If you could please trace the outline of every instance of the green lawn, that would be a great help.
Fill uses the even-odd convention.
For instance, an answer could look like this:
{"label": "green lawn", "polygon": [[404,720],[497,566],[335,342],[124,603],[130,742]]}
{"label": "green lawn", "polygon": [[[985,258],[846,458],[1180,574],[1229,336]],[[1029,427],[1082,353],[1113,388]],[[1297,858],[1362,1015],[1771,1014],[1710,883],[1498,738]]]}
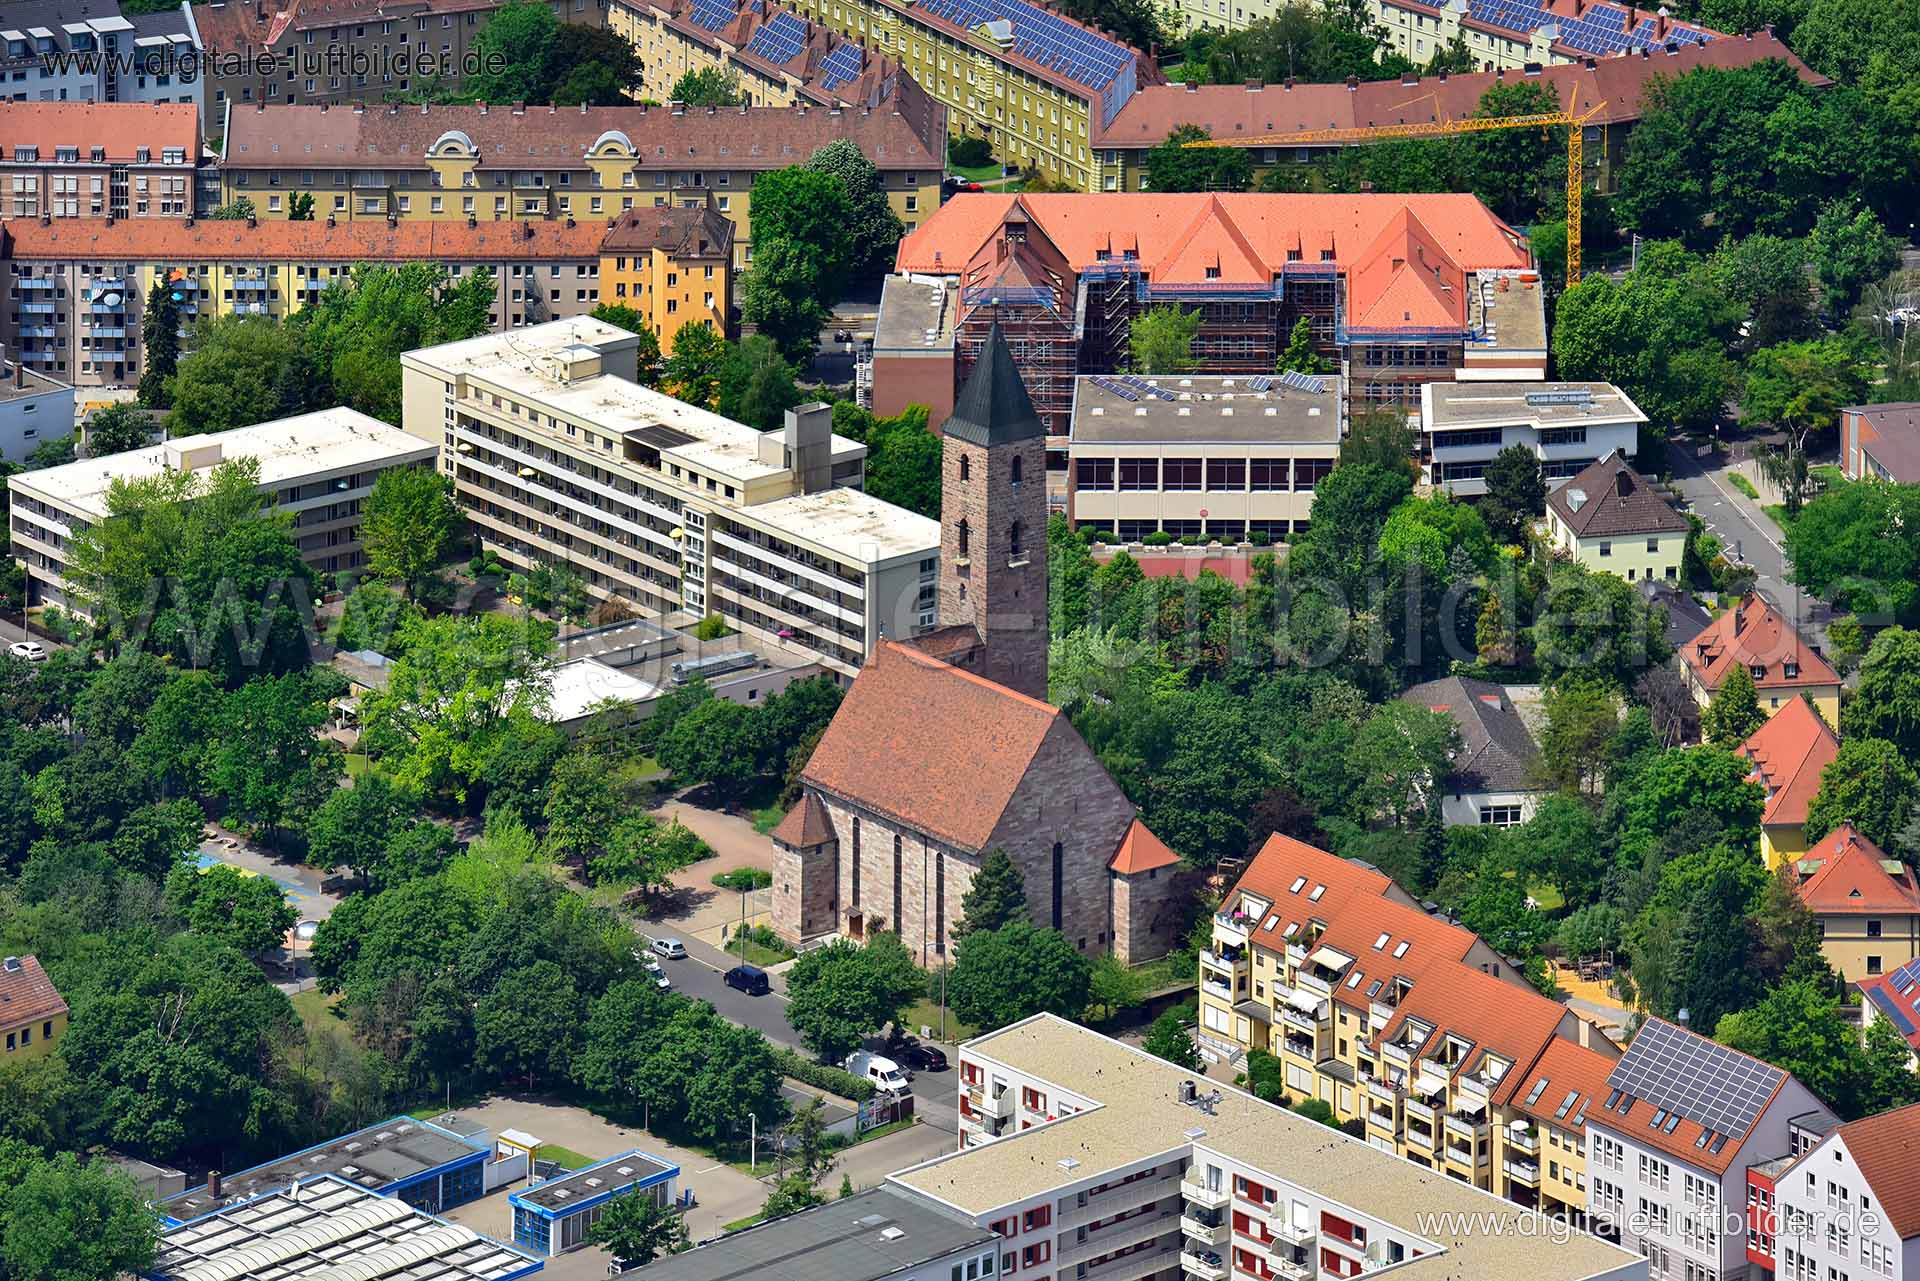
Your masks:
{"label": "green lawn", "polygon": [[997,161],[977,166],[948,165],[948,171],[973,181],[984,183],[1001,177],[1001,166]]}
{"label": "green lawn", "polygon": [[368,773],[373,768],[369,757],[364,754],[352,753],[344,753],[343,758],[344,771],[348,777],[356,780]]}
{"label": "green lawn", "polygon": [[1151,993],[1158,993],[1176,987],[1189,987],[1197,985],[1197,959],[1192,953],[1183,950],[1165,956],[1138,968],[1137,972],[1147,981],[1147,990]]}
{"label": "green lawn", "polygon": [[570,1170],[577,1170],[593,1164],[594,1159],[560,1145],[554,1144],[542,1144],[535,1152],[536,1160],[553,1161]]}
{"label": "green lawn", "polygon": [[916,1035],[922,1025],[931,1029],[934,1037],[953,1043],[970,1039],[978,1034],[978,1029],[959,1021],[950,1006],[946,1011],[945,1024],[945,1037],[941,1037],[942,1023],[936,988],[935,999],[923,999],[912,1006],[903,1014],[903,1022],[906,1029]]}
{"label": "green lawn", "polygon": [[729,937],[725,950],[729,956],[763,968],[794,959],[794,953],[783,949],[769,948],[750,937],[743,941],[737,937]]}
{"label": "green lawn", "polygon": [[863,1132],[855,1141],[855,1145],[882,1138],[899,1131],[910,1128],[918,1122],[918,1117],[910,1117],[904,1120],[885,1124]]}
{"label": "green lawn", "polygon": [[1759,495],[1753,484],[1744,475],[1737,472],[1728,472],[1728,480],[1737,489],[1750,499],[1758,500]]}
{"label": "green lawn", "polygon": [[751,822],[756,831],[763,835],[769,833],[785,815],[787,808],[780,805],[777,799],[764,805],[752,807],[748,811]]}
{"label": "green lawn", "polygon": [[1829,488],[1841,486],[1849,483],[1841,467],[1835,464],[1821,464],[1810,467],[1810,474]]}
{"label": "green lawn", "polygon": [[1779,528],[1784,531],[1789,528],[1791,522],[1785,511],[1784,504],[1772,504],[1762,506],[1763,513]]}
{"label": "green lawn", "polygon": [[316,988],[292,994],[290,1003],[304,1025],[311,1030],[332,1027],[344,1026],[333,1008],[337,999],[324,994]]}
{"label": "green lawn", "polygon": [[763,1217],[759,1212],[744,1218],[723,1225],[723,1233],[729,1233],[753,1226],[761,1221]]}

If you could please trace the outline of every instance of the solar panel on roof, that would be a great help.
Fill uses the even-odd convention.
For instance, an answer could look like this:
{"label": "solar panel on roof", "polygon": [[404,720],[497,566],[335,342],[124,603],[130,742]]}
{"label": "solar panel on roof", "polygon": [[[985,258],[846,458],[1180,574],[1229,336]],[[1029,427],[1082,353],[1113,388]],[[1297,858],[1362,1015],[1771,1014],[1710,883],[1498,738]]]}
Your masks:
{"label": "solar panel on roof", "polygon": [[1249,385],[1252,390],[1258,392],[1266,392],[1272,385],[1272,378],[1265,376],[1259,376],[1249,380]]}
{"label": "solar panel on roof", "polygon": [[790,13],[780,12],[758,30],[747,44],[746,50],[777,64],[786,62],[799,54],[804,46],[807,32],[805,23]]}
{"label": "solar panel on roof", "polygon": [[1296,371],[1287,371],[1280,376],[1280,382],[1284,387],[1313,394],[1323,394],[1326,390],[1324,379]]}
{"label": "solar panel on roof", "polygon": [[689,18],[697,25],[707,30],[718,31],[732,23],[738,15],[737,8],[726,0],[693,0]]}
{"label": "solar panel on roof", "polygon": [[1894,1000],[1878,989],[1868,990],[1868,995],[1878,1009],[1888,1017],[1903,1036],[1912,1036],[1916,1029],[1914,1020],[1898,1001]]}
{"label": "solar panel on roof", "polygon": [[834,48],[822,62],[820,67],[823,87],[830,90],[858,78],[861,64],[859,46],[846,42]]}
{"label": "solar panel on roof", "polygon": [[1784,1078],[1785,1072],[1664,1022],[1648,1022],[1609,1075],[1609,1085],[1636,1096],[1661,1100],[1669,1114],[1683,1116],[1713,1130],[1744,1139]]}
{"label": "solar panel on roof", "polygon": [[1139,395],[1132,390],[1109,378],[1094,376],[1089,379],[1094,385],[1129,402],[1135,402],[1139,401]]}
{"label": "solar panel on roof", "polygon": [[631,437],[660,448],[673,448],[693,443],[697,438],[678,429],[662,424],[653,424],[628,433]]}

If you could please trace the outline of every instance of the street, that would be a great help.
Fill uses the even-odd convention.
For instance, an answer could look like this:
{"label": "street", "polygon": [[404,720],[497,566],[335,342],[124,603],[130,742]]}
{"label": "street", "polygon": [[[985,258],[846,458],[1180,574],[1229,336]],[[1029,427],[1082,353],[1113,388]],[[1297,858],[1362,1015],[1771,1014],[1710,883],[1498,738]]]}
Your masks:
{"label": "street", "polygon": [[1797,628],[1818,640],[1827,615],[1824,602],[1805,594],[1787,578],[1786,558],[1776,525],[1727,479],[1727,456],[1699,449],[1690,441],[1671,441],[1668,446],[1673,479],[1692,510],[1725,544],[1731,557],[1755,568],[1759,591],[1777,606]]}

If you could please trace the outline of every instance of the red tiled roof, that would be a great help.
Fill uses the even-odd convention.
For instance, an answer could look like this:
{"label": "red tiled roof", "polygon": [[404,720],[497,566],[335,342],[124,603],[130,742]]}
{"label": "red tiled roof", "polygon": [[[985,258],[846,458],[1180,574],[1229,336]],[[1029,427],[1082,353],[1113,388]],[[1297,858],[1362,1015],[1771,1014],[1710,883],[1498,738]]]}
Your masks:
{"label": "red tiled roof", "polygon": [[10,970],[0,961],[0,1028],[10,1029],[67,1014],[68,1006],[34,956],[5,958],[19,967]]}
{"label": "red tiled roof", "polygon": [[1126,876],[1177,864],[1180,860],[1137,816],[1128,829],[1118,849],[1109,863],[1110,870]]}
{"label": "red tiled roof", "polygon": [[596,259],[609,230],[608,222],[597,219],[569,224],[566,220],[482,221],[473,226],[457,220],[354,221],[328,227],[327,222],[262,219],[253,227],[243,220],[136,218],[130,219],[60,218],[44,224],[38,219],[8,220],[0,228],[9,256],[17,260],[48,259],[170,260],[182,262],[235,261],[395,261],[418,260],[465,262],[522,259]]}
{"label": "red tiled roof", "polygon": [[1904,1241],[1920,1235],[1920,1104],[1914,1104],[1848,1123],[1838,1128],[1829,1138],[1843,1143],[1871,1187],[1881,1212]]}
{"label": "red tiled roof", "polygon": [[1846,823],[1811,845],[1803,861],[1819,860],[1819,867],[1797,886],[1800,898],[1814,914],[1920,914],[1920,892],[1911,869],[1894,861],[1895,872],[1883,865],[1891,862],[1881,850]]}
{"label": "red tiled roof", "polygon": [[1797,826],[1805,823],[1808,807],[1819,788],[1822,770],[1837,756],[1838,738],[1819,713],[1803,699],[1793,698],[1738,747],[1737,753],[1755,764],[1750,780],[1762,783],[1768,793],[1762,826]]}
{"label": "red tiled roof", "polygon": [[896,642],[882,642],[856,678],[802,774],[805,783],[872,808],[970,851],[983,848],[1050,732],[1075,733],[1058,709]]}
{"label": "red tiled roof", "polygon": [[[1717,690],[1734,664],[1763,668],[1753,681],[1759,690],[1793,690],[1839,683],[1838,674],[1786,621],[1772,605],[1756,593],[1750,593],[1734,608],[1723,613],[1680,651],[1683,660],[1706,689]],[[1786,676],[1787,664],[1797,664],[1797,676]]]}
{"label": "red tiled roof", "polygon": [[659,249],[681,256],[717,257],[730,260],[734,235],[734,224],[718,211],[704,206],[699,208],[669,207],[638,208],[624,212],[609,225],[600,247],[602,253],[630,253]]}
{"label": "red tiled roof", "polygon": [[1882,1016],[1893,1020],[1895,1028],[1913,1049],[1920,1052],[1920,988],[1915,971],[1920,962],[1910,962],[1891,973],[1862,978],[1856,982],[1865,1003],[1872,1006]]}
{"label": "red tiled roof", "polygon": [[10,157],[18,146],[38,146],[41,162],[54,162],[59,147],[73,147],[84,163],[94,146],[104,147],[107,162],[138,165],[137,152],[142,147],[150,149],[150,163],[160,164],[164,149],[182,148],[188,166],[199,163],[201,142],[197,109],[192,103],[60,102],[0,102],[0,150]]}
{"label": "red tiled roof", "polygon": [[813,791],[803,791],[801,798],[769,833],[774,840],[795,847],[807,847],[821,844],[833,838],[834,834],[829,816],[824,804]]}
{"label": "red tiled roof", "polygon": [[[1588,1112],[1589,1125],[1599,1122],[1628,1136],[1635,1142],[1660,1150],[1698,1168],[1724,1174],[1739,1155],[1746,1137],[1727,1135],[1716,1153],[1712,1141],[1701,1143],[1702,1135],[1710,1133],[1702,1123],[1670,1111],[1669,1118],[1680,1117],[1672,1130],[1649,1124],[1656,1113],[1663,1110],[1662,1100],[1622,1094],[1617,1103],[1627,1112],[1605,1108],[1605,1098]],[[1777,1084],[1754,1114],[1761,1116],[1793,1076],[1781,1070]],[[1760,1063],[1758,1059],[1725,1046],[1716,1046],[1716,1053]],[[1666,1021],[1649,1017],[1637,1035],[1644,1034],[1647,1027]],[[1668,1024],[1686,1037],[1700,1036],[1688,1029]],[[1778,1070],[1771,1065],[1763,1065],[1770,1071]]]}
{"label": "red tiled roof", "polygon": [[1350,276],[1349,293],[1370,300],[1363,310],[1356,309],[1349,323],[1351,328],[1370,330],[1454,327],[1464,324],[1466,313],[1466,275],[1409,208],[1402,207],[1363,254]]}
{"label": "red tiled roof", "polygon": [[1597,1108],[1608,1094],[1607,1078],[1618,1058],[1566,1038],[1555,1038],[1528,1071],[1518,1076],[1510,1096],[1514,1106],[1539,1121],[1578,1131],[1584,1127],[1574,1121],[1591,1107]]}

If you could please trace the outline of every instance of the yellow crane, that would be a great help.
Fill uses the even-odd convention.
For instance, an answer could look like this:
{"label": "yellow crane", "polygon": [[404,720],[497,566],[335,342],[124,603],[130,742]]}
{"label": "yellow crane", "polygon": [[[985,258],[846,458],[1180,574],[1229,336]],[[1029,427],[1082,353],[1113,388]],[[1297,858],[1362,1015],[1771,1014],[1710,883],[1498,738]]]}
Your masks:
{"label": "yellow crane", "polygon": [[1568,112],[1536,113],[1498,117],[1437,118],[1430,121],[1374,126],[1316,130],[1219,140],[1209,139],[1186,143],[1187,148],[1243,148],[1365,143],[1397,138],[1436,138],[1521,128],[1567,127],[1566,203],[1567,245],[1567,285],[1574,285],[1581,277],[1581,244],[1583,173],[1583,126],[1607,105],[1601,101],[1578,115]]}

